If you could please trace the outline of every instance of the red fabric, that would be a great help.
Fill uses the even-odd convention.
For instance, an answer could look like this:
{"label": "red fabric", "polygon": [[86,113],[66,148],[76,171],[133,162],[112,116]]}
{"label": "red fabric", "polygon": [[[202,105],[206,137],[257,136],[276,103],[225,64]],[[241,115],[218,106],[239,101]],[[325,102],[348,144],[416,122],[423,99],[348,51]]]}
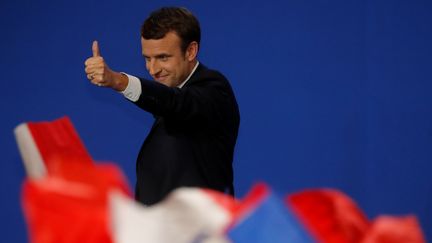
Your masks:
{"label": "red fabric", "polygon": [[[47,176],[40,180],[25,181],[22,193],[22,203],[29,230],[30,241],[34,243],[60,243],[85,242],[107,243],[111,242],[111,238],[109,226],[108,193],[114,189],[131,196],[126,180],[119,169],[113,165],[94,165],[91,157],[86,150],[69,119],[65,117],[52,122],[31,123],[27,124],[48,171]],[[371,226],[364,214],[349,197],[335,190],[322,189],[305,191],[293,194],[286,198],[286,203],[293,211],[310,232],[320,243],[425,243],[419,224],[414,216],[402,217],[393,217],[385,216],[377,218]],[[264,184],[258,183],[242,201],[237,201],[233,198],[210,190],[205,190],[216,202],[231,212],[232,218],[231,228],[253,211],[268,194],[270,189]]]}
{"label": "red fabric", "polygon": [[364,238],[360,243],[426,243],[419,224],[415,216],[396,217],[388,216],[381,216],[374,220],[372,226],[366,234]]}
{"label": "red fabric", "polygon": [[245,198],[239,201],[230,196],[228,196],[220,192],[208,189],[204,189],[204,192],[222,207],[226,209],[231,215],[231,223],[227,227],[225,231],[227,231],[233,227],[240,222],[258,207],[259,205],[270,192],[269,187],[264,183],[257,183],[246,196]]}
{"label": "red fabric", "polygon": [[327,243],[356,243],[360,241],[367,230],[369,226],[369,222],[364,214],[351,199],[342,193],[335,190],[324,189],[318,190],[311,190],[293,194],[286,198],[287,205],[292,209],[299,219],[316,239],[318,242]]}
{"label": "red fabric", "polygon": [[80,139],[68,117],[64,117],[51,122],[38,122],[36,123],[32,122],[26,123],[30,131],[43,160],[49,174],[53,168],[57,166],[58,158],[64,158],[73,159],[74,162],[81,163],[92,164],[92,159]]}
{"label": "red fabric", "polygon": [[34,243],[51,243],[94,242],[107,243],[111,242],[109,226],[108,195],[110,191],[117,190],[131,196],[125,177],[115,165],[96,165],[86,150],[69,119],[65,117],[51,122],[27,123],[29,129],[48,172],[44,179],[24,181],[22,195],[22,204],[29,231],[30,241]]}
{"label": "red fabric", "polygon": [[77,163],[70,163],[71,167],[66,164],[60,176],[48,176],[42,180],[34,181],[25,181],[23,188],[23,197],[22,204],[27,222],[31,242],[36,243],[44,243],[95,242],[106,243],[111,242],[109,226],[109,212],[107,207],[108,193],[111,190],[116,189],[130,195],[127,185],[120,171],[113,165],[96,166]]}

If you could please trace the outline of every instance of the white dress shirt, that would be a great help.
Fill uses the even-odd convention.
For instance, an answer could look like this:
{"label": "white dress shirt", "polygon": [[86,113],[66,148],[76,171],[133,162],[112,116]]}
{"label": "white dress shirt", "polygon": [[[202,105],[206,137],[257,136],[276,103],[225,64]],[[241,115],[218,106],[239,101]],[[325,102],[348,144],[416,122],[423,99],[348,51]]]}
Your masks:
{"label": "white dress shirt", "polygon": [[[142,92],[140,80],[136,77],[123,72],[121,73],[125,74],[128,78],[128,84],[125,90],[121,92],[126,98],[134,102],[136,102],[139,98]],[[197,62],[192,71],[186,79],[180,85],[176,86],[181,89],[186,83],[190,78],[196,70],[199,64],[199,62]]]}

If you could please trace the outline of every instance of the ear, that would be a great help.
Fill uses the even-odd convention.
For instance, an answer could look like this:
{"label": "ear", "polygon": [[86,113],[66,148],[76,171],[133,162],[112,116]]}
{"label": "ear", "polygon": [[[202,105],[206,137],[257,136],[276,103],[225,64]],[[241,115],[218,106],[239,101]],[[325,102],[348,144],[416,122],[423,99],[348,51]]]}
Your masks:
{"label": "ear", "polygon": [[198,43],[195,41],[194,41],[190,43],[186,50],[186,56],[185,56],[188,61],[194,61],[192,60],[196,59],[199,47]]}

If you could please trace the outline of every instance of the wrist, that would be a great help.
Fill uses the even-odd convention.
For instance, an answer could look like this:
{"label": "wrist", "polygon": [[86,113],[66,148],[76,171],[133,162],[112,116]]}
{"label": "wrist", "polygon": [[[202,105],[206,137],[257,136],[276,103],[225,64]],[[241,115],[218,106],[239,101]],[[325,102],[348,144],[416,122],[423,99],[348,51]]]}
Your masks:
{"label": "wrist", "polygon": [[114,74],[114,79],[113,86],[112,88],[117,91],[121,92],[125,90],[127,86],[129,81],[127,76],[125,74],[116,72]]}

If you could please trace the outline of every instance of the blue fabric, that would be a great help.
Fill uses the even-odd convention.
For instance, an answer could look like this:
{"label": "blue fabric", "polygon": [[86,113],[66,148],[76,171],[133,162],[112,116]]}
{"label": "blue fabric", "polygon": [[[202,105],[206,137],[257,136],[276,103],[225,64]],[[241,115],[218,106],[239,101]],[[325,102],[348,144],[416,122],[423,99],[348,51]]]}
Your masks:
{"label": "blue fabric", "polygon": [[310,243],[314,241],[295,217],[284,205],[280,198],[273,194],[270,194],[255,210],[236,226],[228,232],[228,235],[233,242],[238,243],[291,243],[289,242],[298,243]]}

